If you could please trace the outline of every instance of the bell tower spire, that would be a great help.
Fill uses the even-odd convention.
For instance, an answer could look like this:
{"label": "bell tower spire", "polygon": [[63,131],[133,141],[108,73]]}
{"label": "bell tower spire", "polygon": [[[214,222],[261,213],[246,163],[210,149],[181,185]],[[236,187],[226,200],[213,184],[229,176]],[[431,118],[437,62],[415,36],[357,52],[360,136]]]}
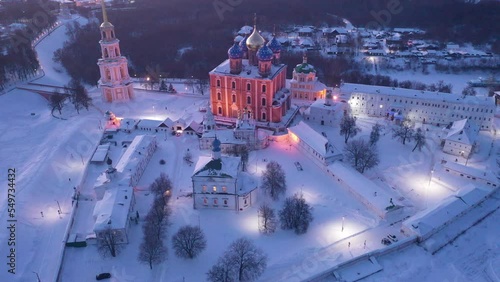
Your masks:
{"label": "bell tower spire", "polygon": [[134,95],[132,82],[128,72],[128,62],[126,58],[121,55],[119,41],[115,36],[115,27],[109,22],[104,0],[101,0],[103,19],[101,26],[100,24],[101,39],[99,43],[101,47],[101,57],[98,61],[98,65],[100,70],[100,79],[98,82],[100,88],[101,88],[103,100],[107,102],[120,101],[127,101],[132,99]]}

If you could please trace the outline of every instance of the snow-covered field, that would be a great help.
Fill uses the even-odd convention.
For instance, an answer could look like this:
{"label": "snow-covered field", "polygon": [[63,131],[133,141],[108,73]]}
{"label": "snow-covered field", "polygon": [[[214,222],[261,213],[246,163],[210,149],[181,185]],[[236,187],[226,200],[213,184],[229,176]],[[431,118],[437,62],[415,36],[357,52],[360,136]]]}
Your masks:
{"label": "snow-covered field", "polygon": [[[383,248],[379,240],[389,232],[398,232],[398,227],[381,220],[319,170],[311,160],[285,143],[274,142],[268,149],[250,153],[249,169],[257,182],[266,162],[262,159],[279,161],[287,173],[288,196],[300,191],[313,207],[314,220],[307,234],[298,236],[289,231],[279,230],[271,236],[260,235],[257,229],[257,205],[242,212],[192,209],[192,199],[184,196],[191,190],[190,176],[194,168],[181,160],[187,147],[192,151],[194,159],[210,152],[198,150],[196,137],[186,136],[176,137],[159,135],[160,145],[139,183],[136,193],[139,212],[146,215],[151,199],[146,187],[163,171],[173,179],[174,189],[170,204],[173,211],[165,242],[169,249],[168,261],[151,269],[137,261],[138,246],[142,238],[141,224],[131,227],[128,244],[117,258],[101,258],[93,245],[85,248],[66,248],[60,281],[91,281],[98,272],[112,272],[114,281],[204,281],[206,272],[234,239],[244,236],[251,239],[269,255],[268,268],[260,280],[267,281],[296,281],[368,251]],[[59,268],[59,262],[64,245],[63,237],[71,216],[73,187],[79,187],[83,198],[76,213],[72,232],[89,232],[93,222],[91,217],[95,199],[91,191],[94,179],[105,167],[91,164],[85,174],[85,166],[101,136],[100,123],[106,110],[111,110],[119,117],[161,119],[168,117],[200,120],[202,115],[197,109],[206,105],[208,96],[174,95],[137,90],[137,99],[127,104],[105,104],[100,100],[98,90],[91,91],[96,107],[78,114],[68,105],[63,112],[64,120],[52,117],[46,100],[30,92],[15,90],[0,97],[1,108],[0,113],[0,157],[1,187],[7,188],[7,168],[16,168],[16,275],[7,272],[6,256],[9,252],[7,225],[7,189],[0,189],[0,224],[4,224],[0,237],[0,254],[4,259],[0,273],[0,281],[34,281],[37,273],[42,281],[55,281]],[[500,266],[498,242],[498,211],[471,229],[454,243],[433,256],[419,247],[415,246],[382,258],[383,271],[366,280],[374,281],[486,281],[482,272],[497,273]],[[365,174],[378,184],[400,195],[408,214],[437,204],[453,192],[433,182],[429,184],[431,166],[443,158],[454,161],[438,150],[438,143],[432,142],[421,152],[411,152],[413,144],[404,145],[393,139],[388,126],[378,145],[381,157],[381,165]],[[184,224],[200,225],[207,235],[208,247],[198,258],[188,261],[176,257],[171,249],[170,238]],[[64,27],[60,27],[36,47],[46,76],[35,82],[58,85],[65,85],[70,78],[52,60],[52,53],[65,41]],[[496,136],[482,132],[480,151],[469,160],[469,165],[484,169],[495,169],[494,157],[498,151]],[[430,83],[442,79],[460,89],[468,77],[476,78],[479,74],[449,75],[433,74]],[[313,125],[316,130],[325,132],[337,148],[343,148],[343,138],[339,137],[338,128]],[[365,137],[376,120],[359,119],[359,125],[363,130],[359,137]],[[398,78],[427,81],[430,77],[417,74],[398,74]],[[113,160],[118,159],[123,150],[116,146],[111,153]],[[298,171],[292,163],[299,160],[305,171]],[[129,140],[133,136],[120,133],[117,140]],[[269,202],[276,208],[282,207],[283,198],[278,202]],[[440,132],[439,128],[429,127],[429,135]],[[345,217],[345,230],[341,231],[342,217]],[[159,165],[159,159],[166,159],[166,165]],[[58,214],[59,204],[62,214]]]}

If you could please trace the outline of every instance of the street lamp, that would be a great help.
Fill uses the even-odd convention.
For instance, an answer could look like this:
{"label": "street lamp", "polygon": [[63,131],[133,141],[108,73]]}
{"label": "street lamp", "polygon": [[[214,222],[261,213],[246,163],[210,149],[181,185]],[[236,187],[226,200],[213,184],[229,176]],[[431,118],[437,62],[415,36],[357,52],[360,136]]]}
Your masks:
{"label": "street lamp", "polygon": [[431,173],[428,185],[429,187],[432,179],[432,176],[434,172],[434,170],[431,170]]}
{"label": "street lamp", "polygon": [[60,215],[62,212],[59,202],[56,200],[55,201],[57,202],[59,210],[58,208],[58,211]]}
{"label": "street lamp", "polygon": [[343,216],[342,219],[342,225],[341,232],[345,231],[344,230],[344,226],[345,216]]}

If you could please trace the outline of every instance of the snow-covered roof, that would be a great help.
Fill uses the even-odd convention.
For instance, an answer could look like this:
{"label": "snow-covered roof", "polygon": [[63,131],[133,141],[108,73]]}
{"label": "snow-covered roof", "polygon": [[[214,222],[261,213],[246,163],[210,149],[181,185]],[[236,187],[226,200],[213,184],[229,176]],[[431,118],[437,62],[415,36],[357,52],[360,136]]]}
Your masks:
{"label": "snow-covered roof", "polygon": [[238,32],[239,35],[246,35],[244,34],[248,35],[252,33],[253,29],[253,27],[251,26],[243,26]]}
{"label": "snow-covered roof", "polygon": [[463,104],[478,105],[476,104],[485,105],[490,105],[494,108],[494,101],[492,97],[465,96],[465,97],[455,94],[418,90],[392,87],[360,84],[344,83],[341,87],[341,92],[344,94],[360,93],[375,94],[380,94],[400,97],[415,98],[429,100],[436,100],[444,102],[451,102]]}
{"label": "snow-covered roof", "polygon": [[354,193],[363,200],[363,203],[369,205],[372,209],[376,210],[379,215],[382,216],[388,211],[385,209],[391,206],[390,201],[392,197],[394,205],[398,205],[396,199],[396,195],[391,195],[372,181],[347,164],[337,161],[327,166],[328,168],[334,175],[342,180],[346,185],[350,187],[352,193]]}
{"label": "snow-covered roof", "polygon": [[310,27],[302,27],[298,29],[298,32],[301,33],[312,33],[314,30]]}
{"label": "snow-covered roof", "polygon": [[395,28],[393,29],[395,32],[406,33],[424,33],[426,32],[422,30],[417,28]]}
{"label": "snow-covered roof", "polygon": [[448,161],[443,163],[442,166],[447,169],[453,170],[479,179],[483,179],[488,181],[492,183],[498,184],[500,180],[489,170],[485,169],[480,169],[469,166],[467,166],[453,162]]}
{"label": "snow-covered roof", "polygon": [[230,71],[229,59],[227,59],[218,66],[211,71],[210,74],[218,75],[218,74],[226,76],[233,76],[247,78],[271,79],[272,79],[278,74],[285,69],[286,65],[282,64],[276,66],[271,64],[271,70],[269,75],[265,78],[261,77],[258,71],[258,67],[250,65],[246,59],[242,60],[242,64],[243,68],[242,72],[239,74],[231,74]]}
{"label": "snow-covered roof", "polygon": [[455,195],[444,200],[440,205],[435,208],[428,209],[418,213],[407,220],[403,222],[403,226],[421,236],[424,237],[442,228],[445,224],[450,222],[455,218],[475,205],[483,199],[487,197],[490,192],[476,187],[471,188],[465,188]]}
{"label": "snow-covered roof", "polygon": [[325,99],[317,99],[317,100],[312,103],[314,104],[311,104],[310,108],[312,108],[324,110],[332,110],[336,112],[343,113],[344,108],[346,105],[346,103],[332,101],[331,105],[326,105],[325,103]]}
{"label": "snow-covered roof", "polygon": [[211,130],[203,133],[202,138],[215,138],[217,135],[217,139],[222,143],[220,144],[246,144],[246,141],[234,138],[234,131],[231,129],[221,129],[219,130]]}
{"label": "snow-covered roof", "polygon": [[118,172],[123,173],[127,173],[131,171],[135,171],[135,167],[139,161],[142,159],[145,154],[146,148],[154,141],[156,137],[151,135],[140,135],[136,136],[123,154],[115,167]]}
{"label": "snow-covered roof", "polygon": [[97,201],[93,213],[94,219],[96,220],[93,228],[94,232],[104,231],[108,228],[115,229],[125,229],[127,223],[129,211],[133,197],[133,188],[128,186],[117,186],[106,191],[102,200]]}
{"label": "snow-covered roof", "polygon": [[465,144],[469,145],[473,145],[475,142],[479,133],[479,127],[472,121],[468,119],[464,119],[462,120],[454,121],[446,138],[446,140]]}
{"label": "snow-covered roof", "polygon": [[241,160],[241,157],[235,157],[223,156],[219,159],[213,159],[212,157],[204,156],[200,156],[195,168],[193,176],[202,177],[224,177],[237,178],[239,165]]}
{"label": "snow-covered roof", "polygon": [[325,157],[331,153],[329,149],[327,152],[328,144],[328,140],[323,136],[317,132],[308,125],[301,120],[300,123],[287,129],[290,132],[312,148],[318,153]]}
{"label": "snow-covered roof", "polygon": [[93,158],[92,156],[91,162],[103,162],[105,159],[108,153],[109,147],[110,149],[110,144],[108,143],[109,144],[99,145],[94,153]]}
{"label": "snow-covered roof", "polygon": [[141,121],[139,120],[128,118],[123,118],[120,122],[120,127],[119,127],[121,130],[132,129]]}
{"label": "snow-covered roof", "polygon": [[142,119],[141,119],[137,124],[138,127],[151,128],[156,128],[163,122],[160,120]]}

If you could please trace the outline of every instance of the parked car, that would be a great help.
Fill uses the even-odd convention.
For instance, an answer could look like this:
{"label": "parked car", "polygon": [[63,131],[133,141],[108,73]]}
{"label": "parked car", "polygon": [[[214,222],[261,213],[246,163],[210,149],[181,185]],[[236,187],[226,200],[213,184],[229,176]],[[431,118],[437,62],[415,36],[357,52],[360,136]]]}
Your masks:
{"label": "parked car", "polygon": [[106,279],[111,278],[111,274],[109,273],[101,273],[97,275],[96,276],[96,280],[102,280]]}
{"label": "parked car", "polygon": [[387,238],[383,238],[381,241],[382,244],[384,245],[388,245],[392,244],[391,240],[390,240]]}
{"label": "parked car", "polygon": [[392,241],[395,242],[399,241],[398,240],[395,235],[391,234],[390,234],[386,237],[388,238]]}

